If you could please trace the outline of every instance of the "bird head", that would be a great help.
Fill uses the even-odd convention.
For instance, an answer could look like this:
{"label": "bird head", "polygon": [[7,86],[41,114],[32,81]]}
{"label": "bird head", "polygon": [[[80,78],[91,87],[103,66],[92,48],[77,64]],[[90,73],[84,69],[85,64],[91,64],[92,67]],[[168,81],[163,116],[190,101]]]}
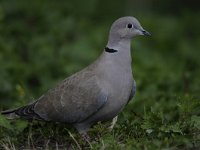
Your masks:
{"label": "bird head", "polygon": [[143,29],[143,27],[142,27],[137,19],[133,17],[124,17],[117,19],[112,25],[110,31],[110,36],[113,38],[127,39],[131,39],[135,37],[135,36],[142,35],[148,35],[149,37],[150,33]]}

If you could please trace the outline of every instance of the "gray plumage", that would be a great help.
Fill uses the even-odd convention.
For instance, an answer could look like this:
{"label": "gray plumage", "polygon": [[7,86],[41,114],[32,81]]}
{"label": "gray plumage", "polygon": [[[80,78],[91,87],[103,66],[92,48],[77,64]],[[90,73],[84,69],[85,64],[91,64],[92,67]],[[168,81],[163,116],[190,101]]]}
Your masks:
{"label": "gray plumage", "polygon": [[107,46],[108,51],[104,50],[100,57],[93,63],[81,71],[74,74],[63,81],[54,88],[50,90],[33,103],[23,107],[12,110],[4,111],[1,113],[11,119],[16,118],[35,119],[49,121],[62,122],[71,124],[81,133],[86,133],[89,128],[96,122],[109,120],[115,117],[133,97],[136,89],[136,85],[132,75],[131,58],[131,54],[130,47],[132,38],[138,35],[149,35],[149,33],[143,29],[135,17],[122,17],[114,22],[110,30]]}

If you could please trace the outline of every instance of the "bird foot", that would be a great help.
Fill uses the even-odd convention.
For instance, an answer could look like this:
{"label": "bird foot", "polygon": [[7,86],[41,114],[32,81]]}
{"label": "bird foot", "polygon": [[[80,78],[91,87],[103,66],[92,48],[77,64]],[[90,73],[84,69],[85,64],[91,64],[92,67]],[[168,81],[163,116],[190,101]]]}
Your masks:
{"label": "bird foot", "polygon": [[87,142],[90,143],[91,139],[87,133],[85,132],[83,133],[81,133],[81,137]]}
{"label": "bird foot", "polygon": [[113,118],[112,121],[111,125],[109,127],[109,131],[112,131],[117,121],[118,117],[119,116],[117,116]]}

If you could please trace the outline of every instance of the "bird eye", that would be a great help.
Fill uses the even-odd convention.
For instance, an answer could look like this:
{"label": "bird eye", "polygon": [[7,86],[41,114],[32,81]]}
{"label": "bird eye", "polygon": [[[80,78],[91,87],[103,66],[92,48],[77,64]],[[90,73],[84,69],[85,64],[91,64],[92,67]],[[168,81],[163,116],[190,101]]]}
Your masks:
{"label": "bird eye", "polygon": [[133,26],[133,25],[129,23],[127,26],[128,28],[132,28]]}

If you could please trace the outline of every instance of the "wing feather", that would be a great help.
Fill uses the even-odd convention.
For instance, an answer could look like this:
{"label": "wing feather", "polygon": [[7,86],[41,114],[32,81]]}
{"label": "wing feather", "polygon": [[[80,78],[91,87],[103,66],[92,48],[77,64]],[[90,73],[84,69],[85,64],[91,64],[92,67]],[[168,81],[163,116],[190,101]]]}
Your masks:
{"label": "wing feather", "polygon": [[77,73],[70,77],[65,80],[54,89],[50,90],[38,100],[38,102],[35,107],[35,112],[40,115],[40,116],[46,120],[50,120],[54,121],[72,123],[80,122],[84,120],[96,112],[106,103],[107,99],[107,95],[105,91],[99,86],[99,82],[100,82],[93,72],[91,70],[87,69],[87,70]]}

